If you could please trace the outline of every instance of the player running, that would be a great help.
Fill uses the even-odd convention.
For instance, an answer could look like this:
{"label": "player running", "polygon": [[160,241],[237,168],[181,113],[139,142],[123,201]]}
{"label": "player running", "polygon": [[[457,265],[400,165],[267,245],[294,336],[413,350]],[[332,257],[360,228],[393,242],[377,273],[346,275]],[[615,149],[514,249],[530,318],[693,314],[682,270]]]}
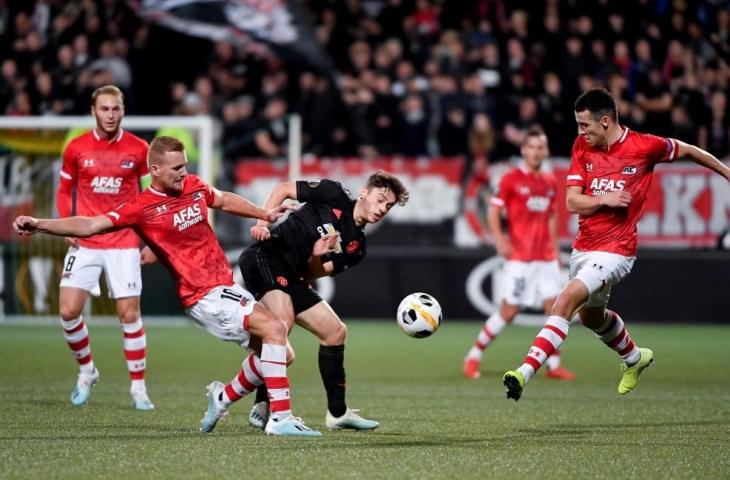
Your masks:
{"label": "player running", "polygon": [[503,379],[508,398],[519,399],[527,382],[552,353],[560,348],[568,333],[571,317],[578,311],[582,322],[622,357],[623,374],[618,387],[619,394],[627,394],[637,386],[640,374],[654,361],[654,353],[648,348],[639,348],[631,338],[620,315],[606,308],[611,287],[629,274],[635,260],[637,244],[637,223],[642,213],[655,165],[662,162],[670,162],[684,156],[730,180],[730,169],[704,150],[680,141],[634,132],[619,124],[616,102],[607,90],[599,88],[585,92],[576,100],[574,109],[579,135],[574,144],[571,165],[567,178],[567,209],[579,215],[579,228],[570,262],[570,280],[560,293],[543,328],[537,336],[519,369],[505,373]]}
{"label": "player running", "polygon": [[[317,182],[298,181],[282,183],[274,188],[265,204],[265,208],[281,204],[286,198],[306,203],[279,225],[269,231],[269,222],[260,219],[251,230],[252,237],[258,241],[244,251],[239,260],[245,284],[260,302],[285,321],[290,330],[297,323],[318,337],[320,344],[318,358],[319,368],[327,396],[326,427],[330,429],[372,430],[380,426],[377,421],[363,418],[355,410],[348,408],[345,399],[345,381],[344,354],[347,330],[345,325],[327,302],[312,289],[310,281],[325,276],[334,276],[359,263],[366,254],[365,225],[379,222],[395,204],[406,205],[410,195],[399,179],[387,172],[380,170],[371,175],[355,200],[351,199],[348,192],[337,182],[325,179]],[[249,423],[260,428],[266,423],[270,407],[263,385],[257,390],[256,401],[249,415]]]}
{"label": "player running", "polygon": [[[90,293],[99,296],[99,276],[104,270],[110,297],[115,299],[117,312],[124,334],[123,346],[131,382],[130,390],[134,409],[151,411],[154,407],[147,394],[145,380],[146,358],[146,338],[140,314],[141,279],[139,253],[140,240],[132,230],[125,229],[82,239],[69,237],[64,240],[70,247],[64,260],[59,299],[61,322],[66,340],[79,365],[80,372],[70,400],[73,405],[80,406],[88,402],[92,386],[99,381],[99,372],[93,360],[88,329],[83,319],[82,311]],[[141,183],[149,181],[147,162],[147,142],[122,129],[121,124],[124,113],[124,95],[116,86],[108,85],[96,89],[92,95],[91,113],[96,121],[95,129],[71,140],[65,149],[56,200],[59,217],[70,217],[75,210],[76,215],[91,216],[99,215],[136,196],[140,191]],[[75,189],[75,206],[72,200]]]}
{"label": "player running", "polygon": [[[501,178],[498,191],[491,199],[488,220],[490,229],[495,239],[497,253],[506,259],[503,271],[505,282],[509,289],[498,310],[486,320],[475,343],[466,356],[463,366],[464,377],[476,380],[481,375],[479,370],[484,350],[518,314],[520,309],[540,304],[548,316],[560,288],[559,251],[555,213],[555,177],[550,173],[542,170],[543,161],[548,155],[548,140],[541,129],[532,129],[527,132],[521,148],[523,164],[507,173]],[[548,369],[546,376],[553,379],[572,380],[576,375],[561,366],[559,351],[555,351],[548,360]],[[506,209],[509,238],[504,235],[501,223],[501,213]]]}
{"label": "player running", "polygon": [[[241,216],[275,221],[287,208],[282,205],[267,211],[232,193],[218,191],[193,175],[188,175],[186,167],[187,162],[182,142],[170,137],[157,137],[150,145],[148,159],[152,182],[150,187],[132,200],[105,214],[93,217],[77,216],[54,220],[22,216],[15,219],[14,228],[21,236],[38,232],[83,237],[124,228],[133,228],[161,262],[170,270],[176,283],[180,300],[188,315],[214,336],[255,351],[245,359],[233,382],[244,385],[243,394],[265,382],[271,395],[271,416],[264,429],[269,435],[319,436],[319,432],[309,429],[302,420],[292,415],[286,365],[286,324],[257,302],[249,292],[234,283],[231,269],[208,221],[208,207],[216,208]],[[201,431],[210,433],[235,399],[230,398],[222,383],[213,381],[208,387],[208,408],[201,422]]]}

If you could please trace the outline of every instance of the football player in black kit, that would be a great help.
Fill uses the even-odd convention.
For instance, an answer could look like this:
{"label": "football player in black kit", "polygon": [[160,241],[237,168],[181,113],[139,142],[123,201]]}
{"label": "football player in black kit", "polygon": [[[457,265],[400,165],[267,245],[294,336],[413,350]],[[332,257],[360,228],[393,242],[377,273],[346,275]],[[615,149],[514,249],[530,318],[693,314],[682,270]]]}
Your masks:
{"label": "football player in black kit", "polygon": [[[361,190],[358,198],[353,200],[340,183],[325,179],[318,182],[287,182],[277,185],[267,199],[264,209],[279,205],[288,198],[305,203],[280,224],[270,230],[266,222],[260,221],[251,228],[251,236],[258,241],[243,252],[239,261],[246,287],[262,304],[287,323],[290,329],[297,323],[317,336],[320,342],[318,360],[320,372],[327,395],[328,408],[325,419],[326,427],[330,429],[372,430],[378,427],[379,422],[361,417],[356,410],[348,409],[345,399],[344,349],[347,331],[345,325],[329,305],[314,291],[309,282],[317,278],[336,275],[359,263],[366,254],[365,225],[379,222],[395,204],[405,205],[410,195],[400,180],[388,172],[380,170],[371,175]],[[268,399],[266,390],[264,386],[257,389],[256,401],[248,418],[252,425],[263,428],[268,418]],[[290,348],[290,359],[294,358]]]}

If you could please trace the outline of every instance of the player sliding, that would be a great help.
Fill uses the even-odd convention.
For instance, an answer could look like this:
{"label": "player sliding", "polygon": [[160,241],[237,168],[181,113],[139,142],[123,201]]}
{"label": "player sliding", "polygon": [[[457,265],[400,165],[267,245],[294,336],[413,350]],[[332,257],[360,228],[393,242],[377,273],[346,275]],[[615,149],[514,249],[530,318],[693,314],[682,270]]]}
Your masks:
{"label": "player sliding", "polygon": [[[498,192],[492,197],[488,214],[488,223],[496,244],[498,254],[507,259],[503,269],[504,279],[508,289],[499,309],[486,320],[474,344],[464,360],[463,371],[465,377],[475,379],[481,376],[479,369],[484,350],[494,341],[507,324],[511,323],[518,314],[521,307],[525,308],[539,304],[547,316],[561,287],[558,240],[555,213],[555,177],[541,167],[548,154],[548,141],[544,131],[535,128],[528,131],[521,147],[523,163],[505,174],[500,181]],[[546,376],[551,379],[570,380],[576,378],[573,373],[561,366],[560,351],[556,350],[548,359]],[[501,224],[501,213],[506,209],[509,237],[505,236]]]}
{"label": "player sliding", "polygon": [[619,124],[616,102],[606,89],[593,89],[584,93],[576,100],[574,109],[579,135],[574,144],[570,169],[567,176],[567,209],[579,215],[579,228],[570,262],[570,279],[559,295],[551,310],[551,314],[529,350],[523,364],[517,370],[505,372],[503,379],[508,398],[520,399],[525,385],[550,355],[560,348],[568,333],[570,320],[577,310],[583,324],[596,333],[606,345],[621,355],[623,374],[617,390],[621,394],[627,394],[637,386],[640,374],[654,361],[654,353],[648,348],[639,348],[631,338],[620,316],[615,312],[606,309],[611,287],[629,274],[635,260],[637,244],[637,223],[642,213],[655,164],[662,162],[670,162],[684,156],[730,180],[730,169],[704,150],[680,141],[634,132]]}
{"label": "player sliding", "polygon": [[[270,230],[268,220],[260,220],[251,230],[252,237],[259,241],[244,251],[239,260],[246,287],[253,292],[260,302],[285,321],[289,329],[297,323],[317,336],[320,342],[318,358],[320,372],[327,395],[326,427],[330,429],[372,430],[378,427],[378,421],[363,418],[354,410],[348,408],[345,399],[344,353],[347,331],[346,327],[328,303],[313,290],[309,281],[324,276],[334,276],[359,263],[366,255],[366,240],[364,229],[367,224],[380,222],[395,204],[406,205],[410,194],[399,179],[387,172],[380,170],[370,176],[360,191],[357,199],[351,199],[348,192],[339,183],[326,179],[316,182],[299,181],[282,183],[274,188],[265,204],[265,208],[280,204],[288,198],[306,203],[279,225]],[[252,425],[262,428],[269,414],[270,403],[263,385],[257,392],[255,403],[248,419]]]}
{"label": "player sliding", "polygon": [[[186,167],[187,161],[182,143],[173,138],[163,136],[153,140],[149,148],[148,161],[152,182],[150,187],[132,200],[105,214],[93,217],[76,216],[53,220],[21,216],[15,219],[14,228],[21,236],[39,232],[65,236],[85,237],[122,228],[133,228],[172,274],[177,285],[179,298],[188,315],[214,336],[248,349],[250,342],[256,351],[245,359],[237,377],[250,391],[260,384],[266,384],[270,393],[272,414],[264,429],[269,435],[317,436],[321,433],[310,429],[299,418],[292,416],[286,365],[286,348],[287,328],[284,322],[254,300],[250,293],[234,283],[231,269],[208,221],[207,207],[217,208],[241,216],[276,221],[287,208],[280,206],[267,211],[232,193],[218,191],[193,175],[188,175]],[[213,382],[208,387],[209,406],[200,426],[202,432],[211,432],[218,420],[226,414],[231,401],[219,387],[221,382]]]}

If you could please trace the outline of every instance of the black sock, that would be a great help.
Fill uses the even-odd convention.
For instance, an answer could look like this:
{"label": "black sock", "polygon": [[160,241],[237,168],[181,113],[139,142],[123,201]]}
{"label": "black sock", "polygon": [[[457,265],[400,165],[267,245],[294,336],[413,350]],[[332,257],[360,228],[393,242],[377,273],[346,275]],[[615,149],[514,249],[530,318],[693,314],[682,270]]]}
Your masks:
{"label": "black sock", "polygon": [[345,401],[345,391],[346,387],[345,382],[344,355],[344,345],[332,346],[328,346],[320,345],[318,358],[320,372],[327,395],[328,410],[335,417],[340,417],[346,412],[347,408]]}
{"label": "black sock", "polygon": [[258,388],[257,386],[256,392],[255,403],[265,402],[269,402],[268,393],[268,392],[267,388],[265,384],[261,384]]}

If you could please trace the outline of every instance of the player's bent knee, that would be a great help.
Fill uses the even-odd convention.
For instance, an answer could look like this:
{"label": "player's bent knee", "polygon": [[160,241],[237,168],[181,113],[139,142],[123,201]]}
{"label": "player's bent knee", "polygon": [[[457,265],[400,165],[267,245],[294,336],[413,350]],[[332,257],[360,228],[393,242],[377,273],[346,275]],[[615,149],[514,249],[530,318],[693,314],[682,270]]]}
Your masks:
{"label": "player's bent knee", "polygon": [[84,306],[78,307],[73,305],[61,304],[59,307],[59,311],[61,318],[65,321],[69,321],[77,319],[81,314]]}
{"label": "player's bent knee", "polygon": [[126,324],[130,324],[134,323],[138,320],[140,315],[136,309],[129,309],[129,310],[121,312],[119,315],[120,322]]}
{"label": "player's bent knee", "polygon": [[322,338],[323,344],[330,345],[341,345],[345,344],[347,337],[347,327],[343,322],[339,321],[331,327]]}
{"label": "player's bent knee", "polygon": [[292,345],[287,345],[287,359],[286,357],[287,366],[290,366],[295,360],[296,356],[295,352],[291,346]]}
{"label": "player's bent knee", "polygon": [[266,328],[268,336],[271,340],[286,341],[288,329],[286,323],[282,320],[274,315],[270,315],[266,322]]}

